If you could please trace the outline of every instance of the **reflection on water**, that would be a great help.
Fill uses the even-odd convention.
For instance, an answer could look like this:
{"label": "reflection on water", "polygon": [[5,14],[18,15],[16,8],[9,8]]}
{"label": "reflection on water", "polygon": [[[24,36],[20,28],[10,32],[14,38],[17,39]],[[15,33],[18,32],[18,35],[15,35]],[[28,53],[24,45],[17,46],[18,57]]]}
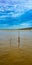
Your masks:
{"label": "reflection on water", "polygon": [[18,42],[18,37],[21,37],[19,38],[20,40],[20,46],[21,48],[24,44],[27,45],[32,45],[32,31],[6,31],[0,30],[0,45],[10,46],[10,42],[11,44],[11,46],[16,46],[17,48]]}
{"label": "reflection on water", "polygon": [[[16,65],[22,65],[20,64],[25,65],[32,65],[32,30],[26,30],[28,31],[25,30],[21,31],[23,30],[17,31],[19,30],[14,31],[16,30],[13,31],[9,30],[0,30],[0,65],[15,65],[16,62]],[[5,61],[6,61],[6,62],[5,63]]]}

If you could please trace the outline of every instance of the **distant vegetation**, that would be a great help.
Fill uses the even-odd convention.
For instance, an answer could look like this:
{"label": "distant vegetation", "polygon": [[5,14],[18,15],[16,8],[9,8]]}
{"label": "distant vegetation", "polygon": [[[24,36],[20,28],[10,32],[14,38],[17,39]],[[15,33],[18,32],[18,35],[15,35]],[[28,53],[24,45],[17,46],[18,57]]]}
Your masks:
{"label": "distant vegetation", "polygon": [[32,27],[28,27],[30,28],[25,28],[13,29],[0,29],[1,30],[32,30]]}
{"label": "distant vegetation", "polygon": [[20,30],[32,30],[32,27],[28,28],[17,29]]}

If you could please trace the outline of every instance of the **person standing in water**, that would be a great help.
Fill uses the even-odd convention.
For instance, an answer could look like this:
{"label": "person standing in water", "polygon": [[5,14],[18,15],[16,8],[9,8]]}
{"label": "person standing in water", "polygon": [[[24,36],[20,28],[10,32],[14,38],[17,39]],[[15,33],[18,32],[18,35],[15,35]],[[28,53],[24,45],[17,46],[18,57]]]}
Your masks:
{"label": "person standing in water", "polygon": [[20,46],[20,32],[18,32],[18,49]]}

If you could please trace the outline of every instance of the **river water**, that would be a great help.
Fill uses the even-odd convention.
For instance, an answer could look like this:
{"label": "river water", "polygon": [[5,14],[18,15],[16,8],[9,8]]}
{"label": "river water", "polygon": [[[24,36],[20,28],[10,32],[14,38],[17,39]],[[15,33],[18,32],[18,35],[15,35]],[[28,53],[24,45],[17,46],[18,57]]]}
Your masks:
{"label": "river water", "polygon": [[[28,45],[28,46],[30,45],[30,46],[32,46],[32,30],[20,30],[18,31],[18,30],[15,31],[15,30],[0,30],[0,47],[10,47],[10,45],[11,45],[12,48],[14,46],[14,47],[18,47],[18,35],[20,37],[20,46],[22,48],[25,45],[26,46]],[[10,44],[11,43],[11,44]]]}

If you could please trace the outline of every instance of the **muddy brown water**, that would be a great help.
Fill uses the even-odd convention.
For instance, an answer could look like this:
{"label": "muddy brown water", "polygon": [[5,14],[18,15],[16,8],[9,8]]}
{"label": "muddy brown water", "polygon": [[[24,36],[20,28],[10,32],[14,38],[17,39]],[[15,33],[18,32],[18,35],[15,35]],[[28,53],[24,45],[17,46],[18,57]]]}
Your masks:
{"label": "muddy brown water", "polygon": [[[20,30],[21,31],[15,30],[17,31],[13,30],[12,31],[10,30],[0,30],[0,65],[32,65],[32,30],[22,30],[24,31]],[[18,38],[19,36],[20,41],[19,43]],[[18,46],[18,42],[19,44],[19,49]]]}

